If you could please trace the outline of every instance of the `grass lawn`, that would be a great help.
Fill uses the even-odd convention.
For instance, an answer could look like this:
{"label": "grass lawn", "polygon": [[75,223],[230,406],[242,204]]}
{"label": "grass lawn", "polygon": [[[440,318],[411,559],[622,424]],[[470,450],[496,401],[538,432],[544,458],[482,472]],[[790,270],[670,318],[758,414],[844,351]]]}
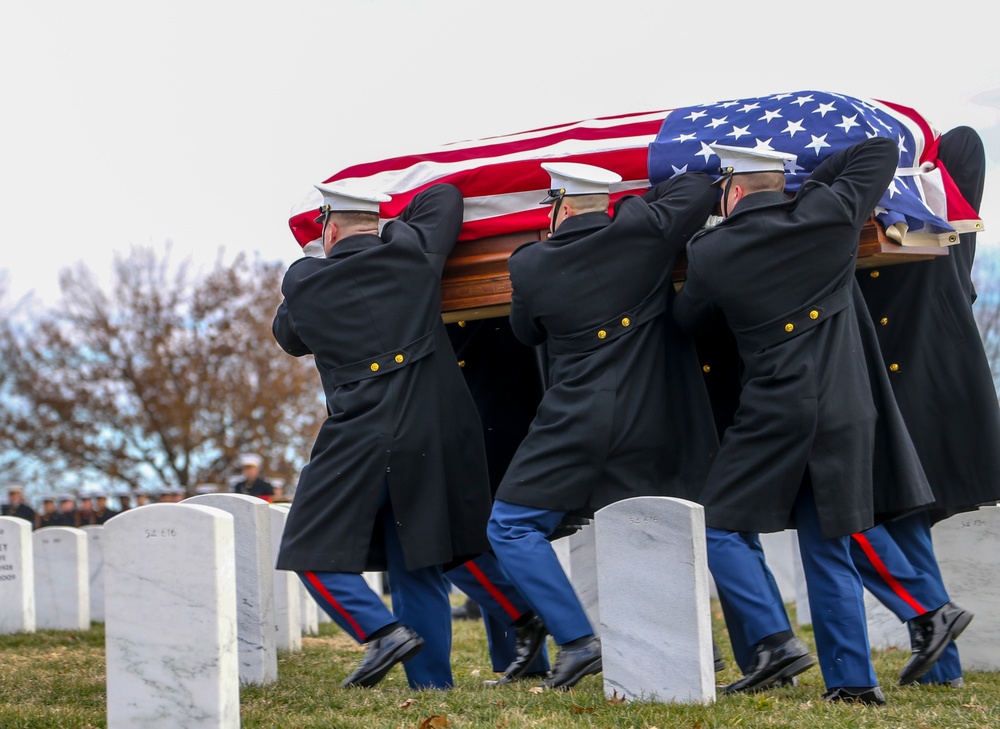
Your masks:
{"label": "grass lawn", "polygon": [[[939,727],[1000,728],[1000,673],[967,673],[965,688],[896,687],[895,678],[908,656],[902,651],[876,652],[875,665],[889,704],[882,708],[827,704],[819,699],[824,689],[818,667],[800,676],[800,685],[760,694],[720,697],[710,706],[662,705],[606,701],[600,675],[586,678],[570,692],[533,692],[531,684],[497,688],[482,687],[481,681],[495,676],[490,670],[481,621],[455,622],[453,658],[456,687],[449,692],[413,692],[397,666],[377,688],[345,690],[339,684],[359,660],[363,650],[331,624],[322,624],[320,636],[304,638],[302,652],[279,656],[279,682],[268,687],[244,687],[241,691],[242,727],[322,727],[395,728],[486,727],[505,729],[524,727],[604,727],[678,729],[802,727],[935,729]],[[49,728],[106,727],[103,625],[95,624],[86,632],[44,631],[29,635],[0,636],[0,729]],[[720,683],[736,680],[740,673],[733,663],[717,604],[713,622],[729,667],[717,677]],[[811,630],[803,629],[798,634],[812,644]]]}

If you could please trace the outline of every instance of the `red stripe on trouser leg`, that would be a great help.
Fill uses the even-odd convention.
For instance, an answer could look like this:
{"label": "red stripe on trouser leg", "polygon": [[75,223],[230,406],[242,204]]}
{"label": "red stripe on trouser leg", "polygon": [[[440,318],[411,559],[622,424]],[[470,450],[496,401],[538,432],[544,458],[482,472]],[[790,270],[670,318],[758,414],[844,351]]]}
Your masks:
{"label": "red stripe on trouser leg", "polygon": [[926,614],[927,610],[898,582],[878,555],[875,549],[868,539],[861,534],[853,534],[852,538],[857,542],[875,569],[896,595],[905,602],[920,615]]}
{"label": "red stripe on trouser leg", "polygon": [[313,572],[305,572],[307,579],[310,583],[334,608],[348,623],[357,634],[359,641],[363,642],[367,639],[367,635],[355,620],[346,610],[332,595]]}
{"label": "red stripe on trouser leg", "polygon": [[497,602],[506,613],[510,616],[512,620],[517,620],[522,615],[489,579],[479,567],[470,561],[465,565],[477,580],[489,593]]}

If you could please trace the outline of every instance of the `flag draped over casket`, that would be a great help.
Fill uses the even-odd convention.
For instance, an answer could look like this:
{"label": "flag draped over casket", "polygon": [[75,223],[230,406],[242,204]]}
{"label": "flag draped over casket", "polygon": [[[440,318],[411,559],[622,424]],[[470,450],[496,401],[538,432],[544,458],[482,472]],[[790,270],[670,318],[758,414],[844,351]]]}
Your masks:
{"label": "flag draped over casket", "polygon": [[[437,182],[456,184],[465,199],[465,215],[460,241],[548,228],[548,207],[542,205],[550,179],[539,163],[553,160],[589,163],[617,172],[624,180],[612,188],[612,199],[641,190],[681,172],[699,170],[718,175],[719,160],[707,147],[712,143],[773,149],[798,155],[788,177],[788,191],[795,191],[816,165],[831,153],[870,136],[890,136],[900,146],[900,170],[875,211],[890,237],[905,244],[926,245],[947,244],[954,231],[974,230],[979,218],[962,198],[947,172],[937,164],[938,133],[914,110],[891,103],[814,91],[807,91],[673,109],[602,117],[512,134],[445,145],[434,151],[353,165],[322,181],[349,181],[393,196],[380,208],[383,219],[395,218],[418,192]],[[291,211],[289,224],[296,241],[308,252],[319,247],[320,227],[315,221],[322,196],[313,188]]]}

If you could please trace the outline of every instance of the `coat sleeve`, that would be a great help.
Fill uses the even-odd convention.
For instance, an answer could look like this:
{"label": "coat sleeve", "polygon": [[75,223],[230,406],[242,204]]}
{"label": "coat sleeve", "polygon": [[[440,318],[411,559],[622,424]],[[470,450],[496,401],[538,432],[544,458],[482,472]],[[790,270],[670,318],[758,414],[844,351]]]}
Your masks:
{"label": "coat sleeve", "polygon": [[696,262],[690,241],[687,247],[688,262],[686,279],[681,289],[673,301],[672,315],[675,322],[682,331],[689,336],[694,335],[701,328],[717,319],[720,314],[717,304],[713,301],[700,279]]}
{"label": "coat sleeve", "polygon": [[863,226],[894,177],[898,163],[898,145],[887,137],[874,137],[833,154],[818,166],[810,177],[808,181],[828,185],[833,193],[839,198],[857,227]]}
{"label": "coat sleeve", "polygon": [[704,173],[684,173],[658,184],[643,196],[668,241],[675,242],[679,249],[700,229],[711,214],[717,200],[718,190],[711,185],[712,179]]}
{"label": "coat sleeve", "polygon": [[512,255],[508,262],[512,287],[511,294],[511,307],[509,318],[512,330],[516,338],[525,345],[533,346],[544,343],[548,337],[544,328],[531,315],[526,304],[522,289],[517,282],[522,278],[514,272],[519,266]]}
{"label": "coat sleeve", "polygon": [[279,345],[289,354],[297,357],[312,354],[308,346],[301,340],[296,331],[294,322],[288,309],[286,301],[283,300],[277,310],[272,326],[272,332]]}
{"label": "coat sleeve", "polygon": [[464,205],[461,193],[455,186],[448,184],[437,184],[423,191],[415,196],[396,220],[388,224],[389,229],[402,223],[406,225],[415,237],[418,244],[440,277],[445,261],[455,245],[462,226],[464,211]]}

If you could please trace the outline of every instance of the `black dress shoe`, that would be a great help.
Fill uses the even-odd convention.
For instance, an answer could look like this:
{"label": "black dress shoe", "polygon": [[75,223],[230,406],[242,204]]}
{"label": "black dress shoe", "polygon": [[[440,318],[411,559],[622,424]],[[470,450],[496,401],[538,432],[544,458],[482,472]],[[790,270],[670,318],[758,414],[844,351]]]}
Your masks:
{"label": "black dress shoe", "polygon": [[718,672],[723,671],[726,667],[726,663],[719,647],[714,641],[713,643],[714,672]]}
{"label": "black dress shoe", "polygon": [[899,685],[907,685],[914,682],[926,673],[940,657],[950,641],[956,639],[970,623],[974,616],[971,612],[953,603],[949,602],[940,608],[910,620],[912,656],[899,674]]}
{"label": "black dress shoe", "polygon": [[823,694],[823,699],[827,701],[836,702],[849,702],[880,706],[886,704],[886,700],[880,688],[876,686],[864,689],[835,688]]}
{"label": "black dress shoe", "polygon": [[365,655],[357,668],[343,683],[343,687],[370,687],[375,685],[398,663],[407,661],[421,651],[424,646],[424,640],[415,632],[406,626],[400,625],[388,634],[367,644]]}
{"label": "black dress shoe", "polygon": [[451,612],[453,620],[477,620],[481,618],[481,610],[478,604],[469,598],[463,605],[452,607]]}
{"label": "black dress shoe", "polygon": [[517,677],[513,677],[507,673],[503,674],[499,679],[493,680],[487,680],[483,682],[483,686],[500,686],[513,684],[520,681],[526,681],[532,679],[546,679],[551,675],[549,671],[543,671],[539,672],[530,672],[521,674]]}
{"label": "black dress shoe", "polygon": [[547,629],[538,614],[531,614],[521,626],[515,625],[515,659],[505,670],[504,674],[512,679],[520,678],[538,657],[544,647],[547,634]]}
{"label": "black dress shoe", "polygon": [[602,657],[600,640],[595,636],[582,645],[571,648],[568,644],[561,647],[550,677],[542,681],[541,686],[545,688],[560,689],[567,689],[573,686],[586,676],[598,673],[602,670]]}
{"label": "black dress shoe", "polygon": [[763,690],[790,679],[815,665],[816,661],[809,653],[807,646],[799,638],[793,637],[772,650],[758,645],[756,651],[756,661],[753,670],[741,679],[725,687],[724,693],[751,692]]}

